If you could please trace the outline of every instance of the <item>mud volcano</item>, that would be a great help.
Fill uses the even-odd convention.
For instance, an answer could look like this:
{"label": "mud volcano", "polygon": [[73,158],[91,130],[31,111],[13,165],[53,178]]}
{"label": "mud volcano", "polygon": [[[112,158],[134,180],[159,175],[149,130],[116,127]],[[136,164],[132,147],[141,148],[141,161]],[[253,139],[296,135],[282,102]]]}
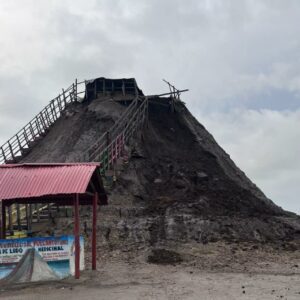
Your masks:
{"label": "mud volcano", "polygon": [[[182,244],[190,242],[205,243],[220,241],[275,243],[282,241],[299,241],[300,233],[300,221],[297,215],[285,211],[276,205],[253,183],[247,177],[234,163],[229,156],[216,142],[213,137],[193,116],[182,102],[176,102],[174,113],[170,108],[170,98],[152,97],[149,102],[149,114],[148,123],[127,145],[128,159],[119,166],[116,183],[109,187],[109,205],[99,212],[99,244],[110,249],[117,249],[127,247],[160,247],[167,244]],[[128,106],[125,101],[118,101],[112,96],[100,96],[95,99],[72,104],[50,129],[46,136],[38,142],[21,162],[64,162],[77,161],[82,153],[93,144],[96,139],[111,128]],[[85,210],[81,212],[85,220],[85,231],[89,235],[90,225],[90,212]],[[57,225],[57,233],[65,233],[68,229],[61,220]]]}

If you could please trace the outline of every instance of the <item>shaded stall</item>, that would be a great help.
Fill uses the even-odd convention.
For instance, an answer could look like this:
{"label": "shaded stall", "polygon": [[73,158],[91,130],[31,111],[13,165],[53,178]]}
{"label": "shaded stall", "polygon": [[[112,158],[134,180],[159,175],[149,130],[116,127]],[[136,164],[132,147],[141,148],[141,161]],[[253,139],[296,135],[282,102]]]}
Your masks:
{"label": "shaded stall", "polygon": [[62,164],[18,164],[0,165],[0,199],[2,205],[1,234],[2,239],[6,239],[6,209],[10,209],[13,204],[26,204],[53,203],[59,206],[74,206],[74,227],[75,249],[75,278],[79,278],[80,253],[79,228],[80,221],[79,212],[79,205],[92,205],[93,209],[92,220],[92,269],[96,270],[96,241],[97,205],[107,205],[107,196],[104,189],[100,173],[100,164],[94,163],[66,163]]}

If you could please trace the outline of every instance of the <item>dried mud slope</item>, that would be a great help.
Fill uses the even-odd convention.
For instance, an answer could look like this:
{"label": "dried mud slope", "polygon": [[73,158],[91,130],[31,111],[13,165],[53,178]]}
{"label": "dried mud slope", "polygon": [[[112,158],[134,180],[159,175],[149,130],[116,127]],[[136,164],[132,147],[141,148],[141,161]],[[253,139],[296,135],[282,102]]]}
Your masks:
{"label": "dried mud slope", "polygon": [[[168,243],[185,243],[191,241],[204,243],[217,240],[270,242],[299,240],[300,232],[300,222],[299,217],[278,207],[261,192],[232,161],[206,130],[191,114],[183,104],[178,104],[176,112],[172,113],[162,106],[151,104],[149,110],[149,121],[148,126],[129,148],[130,154],[129,162],[117,180],[117,185],[110,191],[108,207],[101,208],[98,235],[101,246],[107,245],[108,249],[142,245],[155,246]],[[125,107],[112,101],[95,100],[90,104],[76,104],[51,129],[47,136],[38,143],[23,162],[53,162],[76,161],[82,151],[92,145],[93,141],[110,127],[116,120]],[[85,231],[90,231],[90,217],[89,210],[82,211],[85,221]],[[63,233],[69,228],[58,222],[57,232]]]}
{"label": "dried mud slope", "polygon": [[46,136],[39,141],[28,155],[21,161],[22,163],[31,162],[74,162],[78,161],[83,152],[88,148],[94,144],[96,140],[112,126],[126,108],[109,99],[99,99],[89,103],[78,103],[71,105],[50,129]]}
{"label": "dried mud slope", "polygon": [[298,241],[300,232],[300,220],[296,215],[284,211],[267,198],[235,165],[230,158],[217,144],[203,126],[198,123],[184,106],[180,104],[175,115],[159,106],[150,106],[149,125],[133,148],[131,159],[126,169],[118,180],[116,187],[110,195],[110,206],[102,208],[101,218],[102,224],[99,230],[102,243],[107,245],[111,248],[128,247],[132,245],[145,244],[151,246],[161,246],[169,243],[173,244],[184,243],[195,241],[203,243],[221,240],[232,241],[248,241],[259,242]]}

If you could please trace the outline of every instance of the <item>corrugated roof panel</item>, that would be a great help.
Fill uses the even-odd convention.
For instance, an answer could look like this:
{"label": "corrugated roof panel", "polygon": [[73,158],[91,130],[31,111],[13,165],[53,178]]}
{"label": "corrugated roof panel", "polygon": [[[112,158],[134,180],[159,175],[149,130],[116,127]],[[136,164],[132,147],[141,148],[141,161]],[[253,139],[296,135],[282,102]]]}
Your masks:
{"label": "corrugated roof panel", "polygon": [[94,172],[99,166],[99,164],[93,163],[79,163],[77,164],[31,164],[9,165],[0,165],[0,199],[10,199],[23,198],[38,197],[47,195],[68,194],[82,194],[86,192],[90,180]]}

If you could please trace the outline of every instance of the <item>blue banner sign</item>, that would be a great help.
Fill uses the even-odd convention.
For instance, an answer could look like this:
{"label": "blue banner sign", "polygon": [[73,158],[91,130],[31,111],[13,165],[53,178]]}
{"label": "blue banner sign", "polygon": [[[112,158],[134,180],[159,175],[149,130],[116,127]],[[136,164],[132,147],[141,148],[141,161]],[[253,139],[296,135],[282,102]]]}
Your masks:
{"label": "blue banner sign", "polygon": [[[74,264],[75,257],[74,253],[75,249],[74,236],[62,236],[60,237],[49,237],[27,238],[4,240],[0,240],[0,283],[8,283],[47,280],[55,280],[64,278],[70,275],[74,275]],[[83,237],[80,237],[80,270],[84,270],[84,242]]]}

